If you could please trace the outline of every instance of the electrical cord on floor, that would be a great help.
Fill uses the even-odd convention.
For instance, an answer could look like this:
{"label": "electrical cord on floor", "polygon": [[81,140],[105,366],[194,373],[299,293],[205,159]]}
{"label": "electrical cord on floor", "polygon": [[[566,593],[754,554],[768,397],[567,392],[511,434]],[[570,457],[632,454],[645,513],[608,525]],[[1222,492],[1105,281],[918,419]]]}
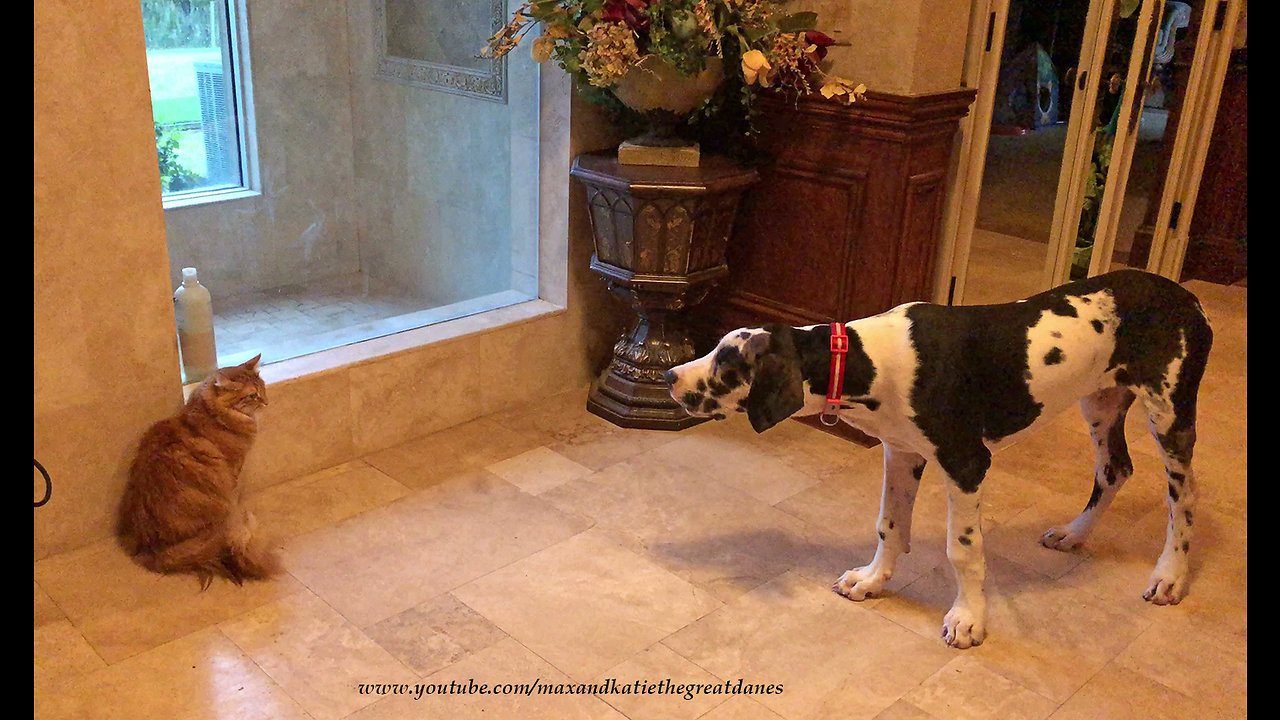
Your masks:
{"label": "electrical cord on floor", "polygon": [[52,486],[51,479],[48,473],[42,465],[38,461],[34,461],[34,465],[37,470],[39,470],[44,479],[46,487],[45,491],[45,495],[42,500],[35,502],[34,507],[38,508],[46,504],[50,499],[52,491]]}

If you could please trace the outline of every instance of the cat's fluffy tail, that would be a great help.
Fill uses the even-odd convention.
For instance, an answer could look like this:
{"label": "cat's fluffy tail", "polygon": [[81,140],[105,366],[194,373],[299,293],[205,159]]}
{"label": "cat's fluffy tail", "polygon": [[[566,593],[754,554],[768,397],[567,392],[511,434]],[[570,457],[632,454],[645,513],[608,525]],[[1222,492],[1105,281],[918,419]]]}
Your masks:
{"label": "cat's fluffy tail", "polygon": [[245,579],[265,579],[280,573],[281,565],[278,557],[271,547],[256,536],[240,541],[231,541],[222,533],[212,533],[195,537],[164,548],[139,550],[134,557],[144,567],[155,572],[166,573],[194,573],[200,581],[202,590],[208,588],[214,577],[223,577],[241,586]]}

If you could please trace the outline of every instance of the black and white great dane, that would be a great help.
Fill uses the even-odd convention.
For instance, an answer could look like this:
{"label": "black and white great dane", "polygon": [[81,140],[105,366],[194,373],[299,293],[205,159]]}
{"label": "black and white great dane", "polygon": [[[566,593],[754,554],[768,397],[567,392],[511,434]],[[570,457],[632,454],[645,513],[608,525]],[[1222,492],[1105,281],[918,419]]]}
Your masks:
{"label": "black and white great dane", "polygon": [[[1126,412],[1138,398],[1160,448],[1168,478],[1167,539],[1143,597],[1158,605],[1178,603],[1187,592],[1189,551],[1196,488],[1191,469],[1197,394],[1212,342],[1211,328],[1195,296],[1171,280],[1142,271],[1124,270],[1070,283],[1013,303],[981,306],[946,306],[911,302],[872,317],[846,323],[848,348],[836,412],[840,419],[883,441],[884,483],[878,524],[879,544],[870,564],[843,573],[833,589],[854,601],[882,592],[900,553],[909,551],[912,508],[925,463],[936,462],[946,477],[948,504],[947,553],[955,572],[959,592],[941,628],[947,644],[961,649],[981,643],[985,637],[984,562],[980,508],[982,484],[994,451],[1041,427],[1077,400],[1097,449],[1093,490],[1083,511],[1072,522],[1046,530],[1039,542],[1052,549],[1069,550],[1080,547],[1133,470],[1124,434]],[[831,324],[800,327],[771,324],[729,332],[708,355],[672,369],[666,376],[673,397],[693,415],[724,419],[729,411],[745,412],[758,433],[793,415],[811,415],[825,410],[831,371]]]}

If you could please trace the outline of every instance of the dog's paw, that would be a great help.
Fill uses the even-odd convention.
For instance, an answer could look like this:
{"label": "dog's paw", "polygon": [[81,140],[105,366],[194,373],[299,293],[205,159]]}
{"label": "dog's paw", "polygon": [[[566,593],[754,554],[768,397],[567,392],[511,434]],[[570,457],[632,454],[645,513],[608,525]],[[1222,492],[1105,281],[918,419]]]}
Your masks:
{"label": "dog's paw", "polygon": [[1150,579],[1148,588],[1143,594],[1143,599],[1158,605],[1170,605],[1177,604],[1185,597],[1187,590],[1187,573],[1185,568],[1175,569],[1157,567]]}
{"label": "dog's paw", "polygon": [[966,608],[952,607],[944,618],[941,634],[947,645],[960,649],[981,645],[986,636],[985,621],[980,613],[974,613]]}
{"label": "dog's paw", "polygon": [[1047,548],[1067,552],[1079,549],[1085,541],[1084,535],[1074,532],[1069,524],[1051,528],[1045,531],[1040,538],[1040,544]]}
{"label": "dog's paw", "polygon": [[833,585],[833,590],[839,594],[854,601],[859,601],[879,595],[892,575],[892,571],[883,571],[873,566],[867,566],[847,571]]}

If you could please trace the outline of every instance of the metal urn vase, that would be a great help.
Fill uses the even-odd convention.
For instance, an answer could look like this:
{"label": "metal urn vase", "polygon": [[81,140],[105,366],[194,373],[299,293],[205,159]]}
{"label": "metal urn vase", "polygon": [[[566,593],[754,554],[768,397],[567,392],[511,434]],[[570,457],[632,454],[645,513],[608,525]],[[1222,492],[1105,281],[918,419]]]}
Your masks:
{"label": "metal urn vase", "polygon": [[601,275],[613,294],[628,304],[635,314],[631,328],[616,341],[609,364],[590,389],[588,410],[622,427],[674,430],[685,428],[703,420],[688,415],[670,396],[663,376],[669,368],[694,359],[694,346],[681,317],[729,273],[725,255],[743,191],[757,180],[757,173],[717,156],[706,156],[699,167],[623,165],[612,152],[579,155],[570,174],[585,186],[595,249],[590,268]]}

